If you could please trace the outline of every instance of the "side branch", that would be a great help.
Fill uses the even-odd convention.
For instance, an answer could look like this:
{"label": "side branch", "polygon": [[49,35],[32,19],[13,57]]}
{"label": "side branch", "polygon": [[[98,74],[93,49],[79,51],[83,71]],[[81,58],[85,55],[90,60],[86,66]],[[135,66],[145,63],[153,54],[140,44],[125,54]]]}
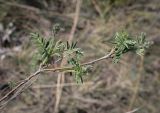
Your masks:
{"label": "side branch", "polygon": [[[0,103],[6,99],[11,95],[18,89],[22,86],[24,85],[34,77],[38,75],[43,72],[48,72],[49,71],[54,72],[58,71],[62,72],[63,71],[71,70],[74,68],[72,67],[68,67],[70,66],[66,67],[54,68],[51,69],[43,68],[38,69],[38,71],[36,71],[36,72],[32,74],[28,77],[25,79],[10,91],[4,96],[0,99]],[[92,61],[87,62],[80,65],[83,66],[90,65],[105,59],[112,58],[112,56],[114,53],[115,49],[113,49],[109,52],[110,53],[104,56],[99,58]]]}
{"label": "side branch", "polygon": [[82,66],[94,64],[95,63],[105,59],[112,58],[112,56],[114,53],[115,49],[113,48],[110,52],[110,53],[104,56],[99,58],[86,63],[83,63]]}

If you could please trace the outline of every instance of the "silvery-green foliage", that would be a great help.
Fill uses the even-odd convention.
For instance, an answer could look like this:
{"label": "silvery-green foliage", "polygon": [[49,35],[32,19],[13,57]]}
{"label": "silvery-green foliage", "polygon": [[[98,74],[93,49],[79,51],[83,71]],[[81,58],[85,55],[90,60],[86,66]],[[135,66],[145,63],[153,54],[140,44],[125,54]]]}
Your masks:
{"label": "silvery-green foliage", "polygon": [[[53,36],[47,38],[37,33],[32,33],[31,36],[33,40],[37,47],[37,51],[36,56],[38,58],[39,64],[43,65],[41,66],[47,66],[48,64],[57,63],[55,62],[54,61],[60,61],[64,58],[67,60],[68,64],[71,68],[71,70],[74,75],[75,79],[77,83],[82,82],[83,82],[82,76],[86,73],[87,68],[83,65],[83,67],[80,62],[83,55],[83,53],[82,49],[77,47],[77,42],[73,42],[69,43],[69,42],[56,41],[55,38],[56,34],[59,32],[60,28],[59,24],[56,24],[53,28]],[[124,31],[120,32],[117,32],[114,37],[114,42],[113,49],[114,47],[113,60],[114,62],[118,62],[124,53],[126,53],[130,51],[134,51],[135,52],[139,55],[144,55],[145,49],[149,47],[150,43],[149,41],[146,41],[144,32],[143,34],[142,32],[139,36],[135,37],[132,36],[128,33]]]}
{"label": "silvery-green foliage", "polygon": [[144,55],[146,49],[149,48],[150,44],[151,46],[151,42],[147,41],[146,42],[146,37],[145,33],[140,33],[142,34],[138,37],[137,38],[136,42],[137,42],[135,46],[136,48],[136,53],[141,56]]}
{"label": "silvery-green foliage", "polygon": [[37,46],[38,50],[37,55],[38,59],[42,65],[46,65],[46,64],[50,63],[50,62],[53,58],[57,56],[57,57],[61,57],[62,56],[61,52],[63,52],[65,48],[65,45],[60,41],[55,41],[54,37],[51,37],[47,39],[48,38],[45,38],[39,34],[37,33],[32,33],[31,36]]}
{"label": "silvery-green foliage", "polygon": [[80,60],[83,55],[83,53],[81,49],[80,48],[76,48],[77,42],[74,43],[73,41],[70,45],[67,41],[67,50],[69,51],[66,51],[66,55],[67,53],[69,57],[68,60],[68,64],[71,64],[73,67],[73,71],[74,69],[73,74],[74,72],[76,82],[79,83],[81,82],[82,84],[83,80],[82,77],[85,72],[85,69],[81,66],[80,61]]}
{"label": "silvery-green foliage", "polygon": [[59,25],[55,25],[53,29],[53,36],[47,38],[37,33],[31,33],[31,37],[37,48],[37,53],[35,55],[38,62],[43,66],[53,63],[54,63],[53,60],[54,58],[54,61],[58,61],[63,59],[64,57],[68,62],[68,64],[72,66],[72,72],[74,73],[76,81],[78,82],[82,82],[82,75],[84,74],[84,70],[82,66],[80,64],[80,60],[83,55],[83,53],[81,49],[79,48],[77,48],[77,42],[72,42],[71,44],[68,42],[57,41],[56,42],[55,37],[59,30],[60,30]]}
{"label": "silvery-green foliage", "polygon": [[135,52],[139,55],[143,55],[145,51],[145,49],[149,47],[150,43],[150,42],[146,40],[146,35],[143,33],[142,33],[138,36],[136,38],[132,36],[128,33],[124,31],[120,32],[117,32],[114,38],[115,39],[114,43],[115,49],[114,62],[118,62],[119,60],[123,54],[128,52],[131,51]]}

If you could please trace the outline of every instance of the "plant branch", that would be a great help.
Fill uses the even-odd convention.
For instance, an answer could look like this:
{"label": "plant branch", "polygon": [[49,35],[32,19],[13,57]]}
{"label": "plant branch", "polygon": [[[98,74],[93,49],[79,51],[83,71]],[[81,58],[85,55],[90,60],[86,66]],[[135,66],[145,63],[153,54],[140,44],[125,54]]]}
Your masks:
{"label": "plant branch", "polygon": [[[70,66],[66,67],[68,66],[64,67],[52,68],[51,69],[43,68],[40,66],[40,67],[36,72],[32,74],[21,82],[15,87],[4,96],[0,99],[0,103],[6,99],[11,95],[18,89],[24,85],[34,77],[38,75],[43,72],[57,72],[55,71],[63,72],[68,70],[72,70],[74,68]],[[86,62],[87,63],[82,63],[81,66],[83,66],[90,65],[105,59],[112,58],[112,56],[114,53],[114,49],[112,49],[108,54],[104,56],[99,58],[92,61]]]}
{"label": "plant branch", "polygon": [[0,103],[1,102],[3,101],[7,98],[19,88],[29,81],[30,80],[37,75],[43,71],[41,70],[36,71],[34,74],[32,74],[28,77],[25,79],[14,88],[3,97],[0,99]]}
{"label": "plant branch", "polygon": [[115,49],[113,48],[110,52],[110,53],[104,56],[99,58],[86,63],[83,63],[82,66],[94,64],[95,63],[105,59],[111,58],[114,53]]}

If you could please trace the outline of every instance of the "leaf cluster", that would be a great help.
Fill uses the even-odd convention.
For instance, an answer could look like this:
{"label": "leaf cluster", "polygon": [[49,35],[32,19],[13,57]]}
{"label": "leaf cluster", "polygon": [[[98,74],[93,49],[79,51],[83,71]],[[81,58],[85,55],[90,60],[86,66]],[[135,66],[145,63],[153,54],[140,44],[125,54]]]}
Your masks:
{"label": "leaf cluster", "polygon": [[[75,80],[79,83],[79,82],[83,82],[82,76],[86,73],[86,70],[84,66],[82,66],[80,62],[83,55],[82,49],[77,47],[77,42],[73,42],[69,43],[69,42],[56,41],[55,38],[56,35],[60,29],[59,25],[55,25],[53,29],[53,36],[47,38],[37,33],[32,33],[31,36],[34,42],[37,46],[37,51],[36,56],[38,57],[38,61],[44,66],[44,65],[47,66],[49,65],[47,64],[58,63],[54,61],[61,61],[64,57],[67,61],[69,66],[70,64],[71,68],[71,71],[74,75],[75,76]],[[135,52],[139,55],[143,55],[145,51],[145,49],[149,47],[150,43],[151,42],[146,41],[146,37],[144,33],[141,33],[139,36],[135,37],[132,36],[128,33],[124,31],[120,32],[117,32],[114,37],[114,42],[113,42],[115,50],[113,54],[112,53],[114,62],[118,62],[122,56],[124,54],[130,51],[134,51]]]}
{"label": "leaf cluster", "polygon": [[75,79],[77,83],[82,83],[83,81],[82,77],[85,72],[85,69],[81,66],[80,61],[82,55],[83,57],[83,53],[81,49],[80,48],[76,48],[77,42],[74,43],[74,42],[70,44],[67,42],[67,50],[69,50],[65,52],[67,53],[69,57],[68,60],[68,64],[71,64],[73,67],[74,72],[73,70],[73,72],[75,76]]}
{"label": "leaf cluster", "polygon": [[135,37],[132,36],[128,33],[124,31],[120,32],[117,32],[114,38],[115,39],[114,42],[115,49],[114,62],[118,62],[120,58],[121,58],[123,54],[128,52],[131,51],[135,52],[139,55],[144,55],[145,49],[149,47],[150,43],[150,42],[146,40],[146,35],[143,33],[142,32],[139,36]]}
{"label": "leaf cluster", "polygon": [[46,38],[37,33],[31,33],[31,36],[38,49],[37,54],[36,52],[38,59],[42,65],[45,65],[50,63],[53,58],[57,56],[58,57],[62,56],[61,53],[62,52],[63,52],[65,47],[63,46],[65,46],[61,41],[57,41],[53,38],[55,37]]}
{"label": "leaf cluster", "polygon": [[84,70],[82,66],[80,64],[80,60],[83,55],[83,53],[81,49],[79,48],[77,48],[77,42],[71,42],[73,43],[58,41],[55,40],[55,33],[57,33],[59,29],[57,26],[54,29],[53,33],[54,33],[52,37],[47,38],[37,33],[31,33],[31,37],[33,40],[37,48],[37,53],[35,55],[37,58],[37,62],[44,66],[49,64],[56,63],[53,61],[59,61],[63,59],[64,57],[67,60],[69,65],[71,65],[72,69],[72,73],[73,72],[75,76],[75,80],[78,82],[82,82],[82,75],[84,74]]}

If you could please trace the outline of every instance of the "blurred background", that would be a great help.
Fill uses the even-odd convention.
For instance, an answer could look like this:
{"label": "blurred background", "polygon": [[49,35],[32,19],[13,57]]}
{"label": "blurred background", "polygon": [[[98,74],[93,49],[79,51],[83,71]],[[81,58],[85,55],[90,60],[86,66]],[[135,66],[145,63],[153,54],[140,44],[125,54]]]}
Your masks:
{"label": "blurred background", "polygon": [[84,76],[84,84],[77,84],[71,75],[65,74],[62,81],[58,87],[57,85],[58,73],[44,73],[40,75],[38,79],[34,80],[25,86],[25,90],[21,92],[18,91],[15,98],[11,100],[6,100],[7,104],[0,111],[2,113],[124,113],[135,110],[135,113],[160,113],[160,0],[0,0],[0,97],[2,97],[10,91],[15,85],[35,71],[37,69],[32,65],[35,47],[31,42],[30,33],[35,32],[39,32],[47,37],[51,34],[52,26],[55,24],[59,23],[63,29],[58,34],[56,38],[66,41],[67,40],[78,41],[78,46],[84,50],[83,62],[89,61],[107,54],[111,47],[112,46],[108,43],[116,32],[125,29],[134,36],[144,32],[147,34],[147,40],[153,41],[152,45],[146,52],[143,59],[133,53],[125,54],[118,64],[114,64],[111,59],[96,63],[93,67],[89,74]]}

